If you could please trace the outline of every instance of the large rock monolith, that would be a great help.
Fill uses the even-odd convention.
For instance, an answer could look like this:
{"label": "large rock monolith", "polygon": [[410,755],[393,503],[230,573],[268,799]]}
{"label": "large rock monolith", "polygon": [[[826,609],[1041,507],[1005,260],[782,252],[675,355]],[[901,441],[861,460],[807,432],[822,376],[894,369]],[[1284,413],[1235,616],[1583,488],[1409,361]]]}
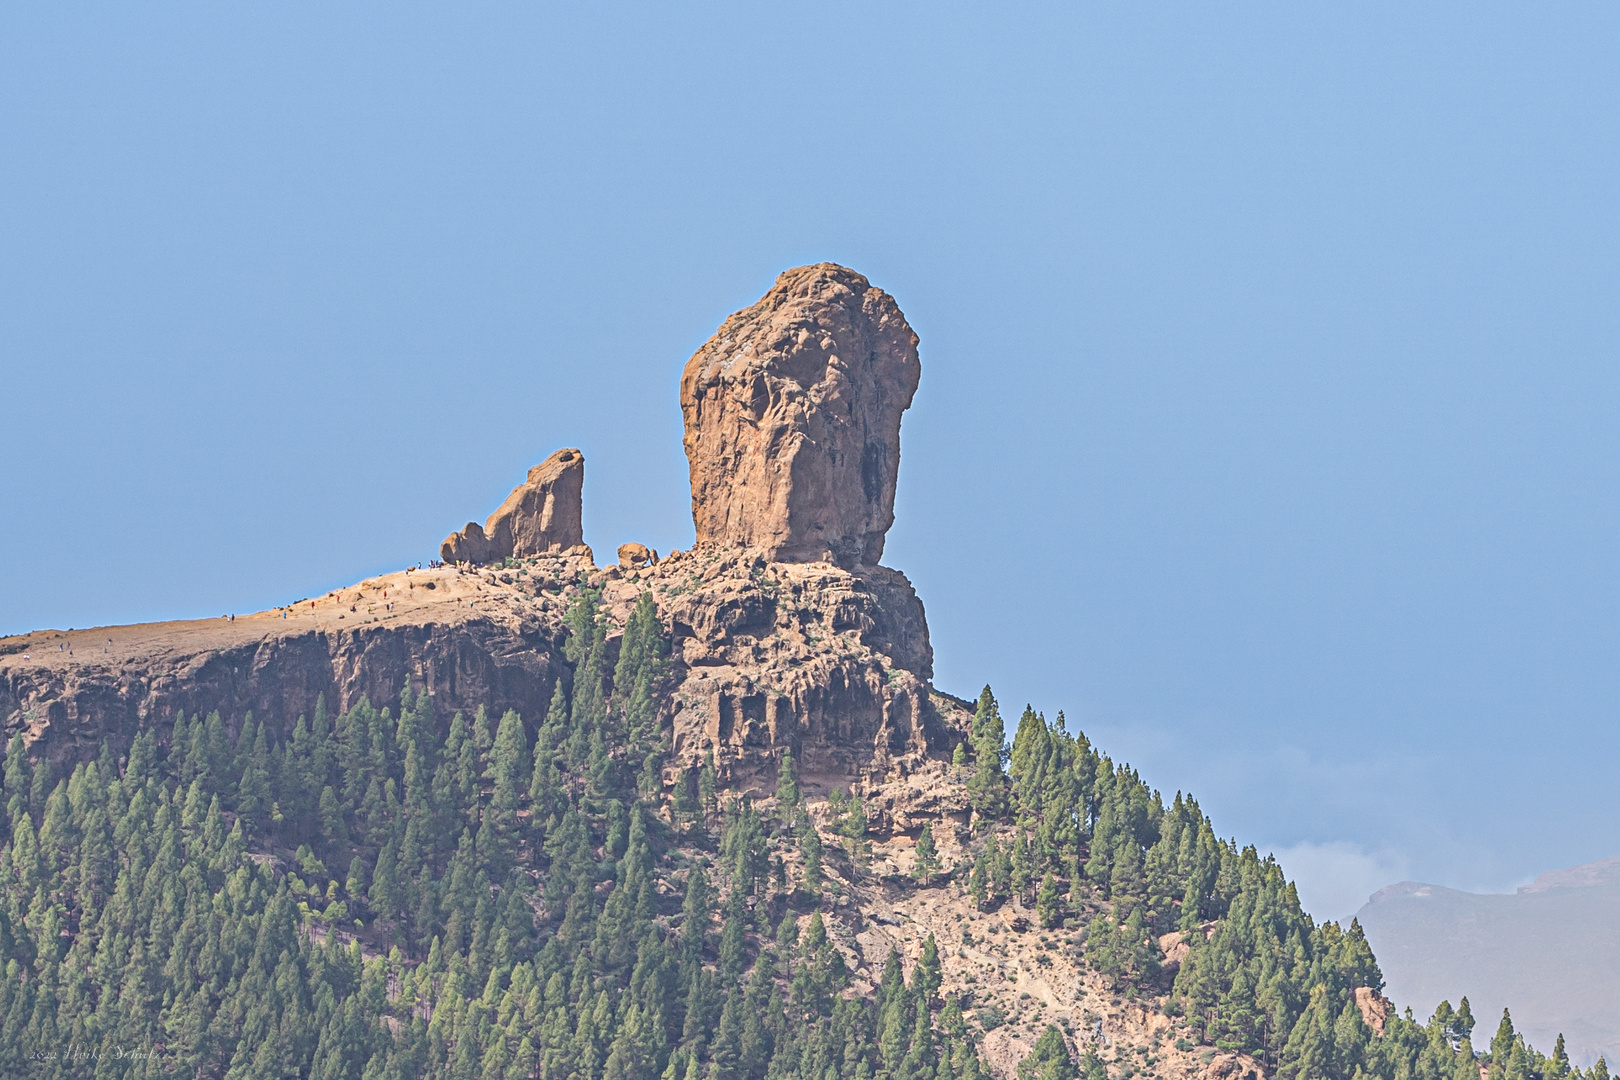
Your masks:
{"label": "large rock monolith", "polygon": [[911,402],[919,381],[918,341],[892,297],[852,270],[827,262],[785,271],[761,301],[731,316],[686,365],[680,388],[697,544],[754,549],[776,562],[829,561],[848,568],[878,564],[893,516],[901,415]]}

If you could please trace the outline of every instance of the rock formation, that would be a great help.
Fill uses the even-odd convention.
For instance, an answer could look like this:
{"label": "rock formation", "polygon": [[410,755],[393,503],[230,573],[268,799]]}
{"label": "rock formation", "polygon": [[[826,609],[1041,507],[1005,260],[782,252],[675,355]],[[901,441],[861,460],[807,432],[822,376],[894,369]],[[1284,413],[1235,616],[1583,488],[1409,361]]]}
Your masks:
{"label": "rock formation", "polygon": [[[110,733],[125,738],[142,724],[167,723],[178,709],[272,718],[285,732],[324,693],[331,709],[394,698],[408,678],[443,709],[512,708],[537,722],[563,669],[564,612],[587,589],[600,590],[612,642],[640,595],[650,591],[673,648],[672,684],[665,713],[673,771],[711,757],[730,784],[770,786],[783,752],[791,748],[807,774],[831,783],[881,784],[948,757],[966,722],[959,704],[932,691],[932,654],[923,608],[905,575],[876,565],[893,515],[900,419],[918,384],[917,340],[892,298],[852,271],[825,263],[785,272],[762,301],[732,317],[686,366],[681,386],[698,546],[665,558],[638,542],[619,547],[617,566],[594,568],[581,536],[582,453],[563,448],[538,465],[484,524],[470,523],[442,544],[443,569],[389,576],[311,601],[225,623],[155,624],[104,632],[106,653],[28,659],[34,637],[0,641],[0,717],[52,754],[72,758]],[[874,820],[904,820],[904,804],[878,800]],[[511,557],[522,567],[481,569]]]}
{"label": "rock formation", "polygon": [[847,568],[877,565],[893,515],[901,415],[910,404],[919,382],[918,341],[892,297],[849,269],[826,263],[786,270],[760,302],[731,316],[686,365],[680,388],[698,545],[751,548],[772,562],[831,561]]}
{"label": "rock formation", "polygon": [[581,505],[584,463],[580,450],[568,448],[556,451],[543,462],[531,468],[524,483],[516,488],[482,526],[470,521],[463,530],[450,535],[441,546],[441,558],[447,563],[488,564],[510,557],[523,558],[566,551],[582,544]]}

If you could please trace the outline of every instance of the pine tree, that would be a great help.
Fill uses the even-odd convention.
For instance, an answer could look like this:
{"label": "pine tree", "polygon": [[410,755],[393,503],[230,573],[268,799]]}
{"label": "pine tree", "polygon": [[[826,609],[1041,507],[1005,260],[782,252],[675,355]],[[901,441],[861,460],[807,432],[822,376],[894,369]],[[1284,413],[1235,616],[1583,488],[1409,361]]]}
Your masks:
{"label": "pine tree", "polygon": [[931,824],[924,822],[915,847],[915,876],[926,886],[930,883],[932,876],[940,869],[932,831]]}
{"label": "pine tree", "polygon": [[7,800],[14,796],[21,796],[26,799],[31,788],[32,770],[28,759],[26,744],[20,731],[12,736],[8,745],[4,762],[3,781],[3,789]]}
{"label": "pine tree", "polygon": [[565,615],[569,635],[564,653],[574,666],[573,690],[571,696],[570,733],[566,744],[568,761],[573,769],[583,769],[589,764],[593,736],[603,732],[610,720],[607,705],[606,629],[598,609],[599,592],[587,589]]}
{"label": "pine tree", "polygon": [[785,749],[779,769],[776,792],[777,808],[777,816],[784,828],[792,829],[796,824],[801,802],[801,797],[796,768],[791,749]]}
{"label": "pine tree", "polygon": [[1454,1044],[1459,1049],[1466,1047],[1471,1048],[1471,1035],[1476,1025],[1468,998],[1464,996],[1461,1001],[1451,1028]]}
{"label": "pine tree", "polygon": [[737,979],[742,973],[746,956],[746,943],[745,926],[746,910],[743,905],[742,892],[734,887],[726,904],[726,914],[722,929],[719,958],[721,972],[728,983]]}
{"label": "pine tree", "polygon": [[870,857],[871,844],[868,838],[868,820],[862,799],[857,795],[841,802],[842,810],[834,824],[844,841],[844,845],[854,867],[859,868],[865,866]]}
{"label": "pine tree", "polygon": [[695,830],[699,827],[701,818],[701,804],[697,794],[698,777],[696,768],[687,768],[680,772],[676,781],[672,802],[672,812],[675,826],[683,832]]}
{"label": "pine tree", "polygon": [[1049,928],[1056,928],[1062,921],[1061,895],[1054,877],[1049,871],[1045,876],[1036,899],[1036,909],[1038,918],[1042,926]]}
{"label": "pine tree", "polygon": [[1024,833],[1020,828],[1016,834],[1012,848],[1010,884],[1013,895],[1018,896],[1021,902],[1026,902],[1032,875],[1030,852]]}
{"label": "pine tree", "polygon": [[693,868],[688,879],[682,911],[681,940],[683,959],[683,968],[694,968],[699,961],[706,946],[709,924],[712,917],[712,896],[704,870],[700,866]]}
{"label": "pine tree", "polygon": [[700,808],[705,825],[713,822],[718,815],[718,785],[713,753],[707,754],[699,775],[698,787]]}
{"label": "pine tree", "polygon": [[1119,948],[1124,976],[1130,981],[1137,984],[1156,975],[1158,970],[1157,960],[1141,908],[1134,908],[1120,929]]}
{"label": "pine tree", "polygon": [[219,792],[227,790],[226,785],[233,779],[230,775],[232,755],[231,747],[223,719],[217,709],[208,714],[202,733],[202,746],[205,757],[203,768],[214,791]]}
{"label": "pine tree", "polygon": [[923,1011],[927,1010],[935,1000],[942,981],[942,973],[938,949],[934,934],[930,932],[924,942],[923,948],[913,974],[912,988]]}
{"label": "pine tree", "polygon": [[1571,1064],[1566,1050],[1564,1037],[1561,1031],[1557,1036],[1553,1052],[1543,1072],[1544,1080],[1564,1080],[1571,1074]]}
{"label": "pine tree", "polygon": [[969,894],[976,908],[983,910],[991,900],[990,859],[988,852],[982,849],[976,856],[969,880]]}
{"label": "pine tree", "polygon": [[636,754],[644,755],[651,751],[657,739],[659,689],[666,675],[668,646],[658,623],[652,593],[644,592],[639,597],[626,624],[613,680],[615,708],[620,716],[626,740]]}
{"label": "pine tree", "polygon": [[1078,1074],[1062,1033],[1055,1025],[1048,1025],[1037,1040],[1029,1055],[1022,1059],[1017,1066],[1018,1080],[1076,1080]]}
{"label": "pine tree", "polygon": [[802,882],[804,889],[813,895],[819,892],[822,882],[823,871],[822,866],[823,846],[814,822],[806,820],[803,827],[800,842],[800,851],[803,861],[803,877]]}
{"label": "pine tree", "polygon": [[988,861],[992,898],[997,901],[1007,900],[1012,894],[1013,866],[1010,858],[997,842],[993,835],[988,844]]}
{"label": "pine tree", "polygon": [[532,788],[533,772],[530,764],[527,737],[520,715],[512,710],[507,710],[500,721],[489,755],[486,777],[492,781],[493,790],[483,825],[490,833],[486,845],[490,851],[489,860],[492,876],[505,878],[516,856],[518,798],[525,782]]}
{"label": "pine tree", "polygon": [[349,839],[345,818],[332,785],[328,784],[322,790],[319,801],[319,812],[321,820],[321,832],[325,850],[334,854],[347,846]]}
{"label": "pine tree", "polygon": [[968,783],[968,792],[977,820],[982,826],[1001,820],[1005,813],[1005,733],[998,706],[990,688],[987,684],[981,693],[973,720],[972,737],[974,756],[974,773]]}
{"label": "pine tree", "polygon": [[1504,1008],[1501,1020],[1490,1045],[1490,1062],[1491,1080],[1499,1080],[1504,1075],[1515,1041],[1515,1032],[1508,1008]]}
{"label": "pine tree", "polygon": [[350,862],[344,885],[345,889],[349,896],[356,898],[365,897],[370,874],[368,867],[363,857],[356,855]]}
{"label": "pine tree", "polygon": [[263,725],[254,725],[250,718],[244,726],[240,741],[246,744],[245,751],[241,756],[242,770],[237,793],[237,812],[256,834],[263,831],[271,806],[271,795],[269,779],[269,752]]}
{"label": "pine tree", "polygon": [[397,844],[391,839],[379,853],[375,870],[365,894],[373,910],[383,918],[393,920],[398,918],[403,905],[400,886]]}
{"label": "pine tree", "polygon": [[531,776],[527,735],[520,716],[516,711],[507,710],[499,723],[491,751],[487,775],[493,784],[492,806],[507,813],[516,810],[523,781]]}

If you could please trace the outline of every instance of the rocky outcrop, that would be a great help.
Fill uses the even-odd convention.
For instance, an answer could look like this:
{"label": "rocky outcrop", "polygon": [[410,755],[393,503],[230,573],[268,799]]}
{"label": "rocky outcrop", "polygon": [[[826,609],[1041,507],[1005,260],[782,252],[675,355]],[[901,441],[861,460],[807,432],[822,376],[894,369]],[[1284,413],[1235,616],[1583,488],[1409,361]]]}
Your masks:
{"label": "rocky outcrop", "polygon": [[892,297],[852,270],[828,263],[786,270],[760,302],[731,316],[686,365],[680,387],[697,540],[700,546],[739,547],[761,552],[769,562],[830,561],[847,568],[877,565],[893,515],[901,415],[910,404],[919,382],[918,341]]}
{"label": "rocky outcrop", "polygon": [[489,564],[511,557],[524,558],[566,551],[582,544],[582,517],[581,512],[584,460],[580,450],[569,448],[556,451],[540,464],[531,468],[524,483],[516,488],[482,526],[470,521],[463,530],[450,535],[441,546],[441,559],[447,563]]}
{"label": "rocky outcrop", "polygon": [[[1160,1080],[1263,1080],[1267,1070],[1247,1054],[1188,1043],[1198,1030],[1146,981],[1124,994],[1082,938],[1090,921],[1123,912],[1070,873],[1068,911],[1033,910],[1023,887],[986,905],[965,887],[986,841],[1016,850],[1028,822],[973,821],[971,768],[951,763],[971,727],[972,704],[931,688],[933,658],[923,606],[903,573],[876,565],[892,515],[900,417],[917,386],[916,340],[891,299],[851,271],[826,264],[788,272],[760,304],[732,318],[688,366],[682,390],[699,544],[664,558],[638,542],[619,547],[617,565],[596,568],[580,537],[581,454],[564,449],[542,463],[483,526],[472,523],[443,544],[444,566],[386,574],[319,597],[239,617],[0,637],[0,744],[21,733],[28,757],[53,761],[58,776],[109,742],[116,757],[143,730],[173,753],[175,715],[219,711],[239,752],[250,712],[281,748],[320,699],[336,714],[367,700],[384,708],[407,686],[426,694],[445,732],[455,711],[520,712],[533,735],[557,693],[592,670],[605,681],[576,684],[568,747],[570,801],[611,816],[624,805],[599,799],[603,750],[638,772],[636,821],[673,832],[674,848],[649,877],[666,925],[696,866],[712,862],[712,833],[680,812],[674,785],[712,761],[726,797],[753,796],[773,826],[794,820],[773,803],[779,766],[793,752],[806,819],[828,835],[818,887],[806,879],[808,849],[786,828],[768,838],[774,883],[758,891],[751,920],[762,927],[818,924],[845,961],[854,995],[876,995],[897,956],[914,988],[924,954],[938,958],[936,993],[971,1010],[984,1058],[998,1078],[1015,1076],[1043,1029],[1061,1031],[1070,1054],[1118,1077],[1146,1067]],[[656,782],[643,786],[642,689],[611,685],[631,613],[650,600],[672,651],[657,718],[665,760],[662,826]],[[602,889],[576,889],[560,911],[538,852],[565,833],[523,848],[522,868],[550,899],[536,909],[563,922],[555,940],[569,942],[568,921]],[[398,930],[387,917],[349,933],[332,912],[335,901],[306,928],[316,941],[348,940],[372,959]],[[1537,880],[1549,900],[1593,890],[1615,868],[1596,866]],[[1161,990],[1194,952],[1181,931],[1159,936]],[[1375,988],[1357,987],[1353,996],[1364,1022],[1381,1034],[1393,1011]],[[383,726],[343,725],[338,754],[390,745]],[[296,830],[273,829],[249,854],[262,864],[287,860]],[[594,604],[596,616],[587,665],[566,643]],[[833,789],[858,795],[869,828],[850,832],[845,801]],[[591,737],[589,779],[580,776],[577,735]],[[635,740],[595,741],[633,718]],[[377,891],[346,894],[369,919]],[[546,807],[521,810],[532,834]],[[1188,931],[1210,940],[1216,922]]]}
{"label": "rocky outcrop", "polygon": [[1393,1010],[1391,1002],[1380,994],[1376,989],[1364,986],[1354,988],[1354,999],[1364,1022],[1376,1035],[1382,1035],[1387,1021]]}
{"label": "rocky outcrop", "polygon": [[1178,930],[1160,936],[1157,940],[1158,947],[1164,956],[1162,967],[1166,969],[1173,967],[1177,968],[1190,952],[1191,948],[1184,933]]}

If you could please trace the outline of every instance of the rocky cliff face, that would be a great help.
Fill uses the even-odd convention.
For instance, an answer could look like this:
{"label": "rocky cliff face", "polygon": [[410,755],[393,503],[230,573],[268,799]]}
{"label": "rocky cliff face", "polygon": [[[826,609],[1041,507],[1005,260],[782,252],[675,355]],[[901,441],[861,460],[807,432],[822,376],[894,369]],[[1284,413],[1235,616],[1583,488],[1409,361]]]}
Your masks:
{"label": "rocky cliff face", "polygon": [[[535,723],[543,716],[557,680],[571,677],[563,655],[564,613],[585,589],[597,589],[608,619],[611,654],[636,599],[650,593],[673,644],[672,688],[664,710],[671,748],[669,775],[711,756],[732,789],[770,791],[783,752],[793,750],[810,787],[861,784],[876,791],[951,753],[966,724],[960,703],[931,691],[932,653],[921,603],[903,574],[880,567],[851,572],[828,564],[772,564],[755,552],[680,552],[643,569],[597,568],[581,555],[528,558],[518,570],[440,568],[383,575],[319,598],[231,620],[151,624],[0,639],[0,710],[7,734],[21,729],[39,754],[63,761],[93,754],[107,735],[122,743],[147,725],[166,731],[179,709],[191,714],[219,709],[234,731],[249,710],[283,734],[323,696],[334,713],[367,698],[379,705],[395,700],[406,683],[429,693],[438,712],[515,709]],[[904,807],[876,808],[878,829]]]}
{"label": "rocky cliff face", "polygon": [[540,601],[500,596],[477,575],[446,569],[393,573],[287,607],[235,618],[149,624],[67,632],[47,631],[0,640],[0,711],[6,738],[21,730],[39,755],[62,762],[95,754],[105,736],[124,744],[145,726],[167,731],[179,709],[193,715],[219,709],[234,732],[248,711],[284,734],[324,696],[329,709],[338,713],[365,697],[380,705],[393,701],[407,682],[428,692],[445,713],[480,707],[542,715],[556,681],[566,671],[561,651],[561,597]]}
{"label": "rocky cliff face", "polygon": [[931,694],[932,654],[922,605],[902,573],[877,566],[852,572],[826,563],[771,563],[758,552],[696,549],[623,576],[615,569],[603,585],[605,603],[621,625],[639,594],[650,591],[674,641],[676,687],[670,699],[671,773],[712,755],[732,788],[770,790],[783,751],[792,749],[806,777],[847,785],[852,779],[880,783],[918,767],[931,756],[947,755],[961,737],[961,720],[947,700]]}
{"label": "rocky cliff face", "polygon": [[910,404],[919,382],[918,340],[892,298],[855,272],[829,263],[785,271],[761,301],[731,316],[687,364],[680,386],[698,546],[744,547],[774,562],[830,561],[848,567],[877,565],[893,515],[901,415]]}
{"label": "rocky cliff face", "polygon": [[582,545],[582,490],[585,460],[578,449],[566,448],[556,451],[543,462],[531,468],[524,483],[514,490],[483,526],[470,521],[463,530],[450,535],[440,547],[443,562],[482,564],[500,562],[509,557],[524,558],[567,551]]}

